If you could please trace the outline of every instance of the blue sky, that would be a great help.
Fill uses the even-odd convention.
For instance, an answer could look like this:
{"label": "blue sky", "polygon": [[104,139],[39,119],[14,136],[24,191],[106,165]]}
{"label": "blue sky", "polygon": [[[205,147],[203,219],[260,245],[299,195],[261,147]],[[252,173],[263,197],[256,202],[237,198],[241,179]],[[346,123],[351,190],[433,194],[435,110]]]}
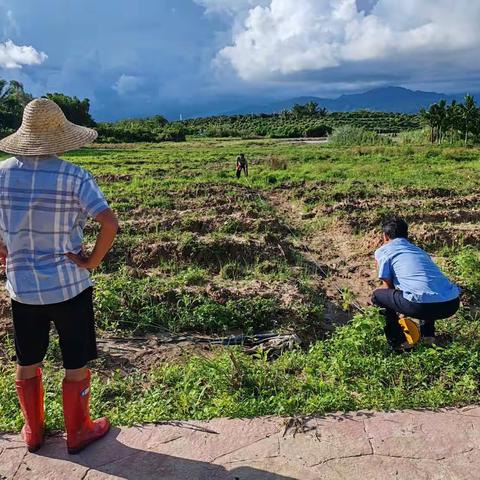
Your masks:
{"label": "blue sky", "polygon": [[122,0],[0,0],[0,77],[20,79],[34,95],[57,91],[91,99],[94,116],[99,120],[141,116],[163,113],[173,117],[233,109],[242,104],[309,94],[329,96],[385,85],[396,85],[447,92],[479,91],[480,68],[478,64],[480,2],[440,0],[265,0],[144,0],[137,2]]}

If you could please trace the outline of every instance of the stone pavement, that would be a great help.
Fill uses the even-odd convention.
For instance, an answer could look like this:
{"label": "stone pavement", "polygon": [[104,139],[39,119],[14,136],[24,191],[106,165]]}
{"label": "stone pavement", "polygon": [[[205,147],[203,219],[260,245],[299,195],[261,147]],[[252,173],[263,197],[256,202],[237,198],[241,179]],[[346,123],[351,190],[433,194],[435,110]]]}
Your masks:
{"label": "stone pavement", "polygon": [[364,412],[305,419],[260,418],[249,420],[216,419],[209,422],[173,422],[130,428],[113,428],[107,437],[78,455],[70,457],[66,452],[64,438],[50,437],[43,448],[35,454],[27,453],[18,436],[0,434],[0,479],[47,480],[51,479],[86,480],[108,479],[217,480],[268,480],[353,479],[440,480],[480,479],[480,407],[467,407],[460,409],[446,409],[439,412],[411,411],[382,413]]}

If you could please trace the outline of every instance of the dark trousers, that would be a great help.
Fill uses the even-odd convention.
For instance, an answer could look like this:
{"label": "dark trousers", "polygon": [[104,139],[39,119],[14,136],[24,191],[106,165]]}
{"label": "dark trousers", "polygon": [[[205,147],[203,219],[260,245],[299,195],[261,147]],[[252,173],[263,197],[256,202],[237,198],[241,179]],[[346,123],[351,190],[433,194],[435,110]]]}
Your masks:
{"label": "dark trousers", "polygon": [[238,167],[237,165],[236,176],[239,179],[241,176],[242,170],[247,176],[246,166],[243,166],[239,165]]}
{"label": "dark trousers", "polygon": [[422,321],[421,332],[422,336],[427,337],[435,337],[435,320],[448,318],[455,314],[459,308],[460,302],[459,298],[447,302],[429,303],[414,303],[404,298],[402,290],[384,288],[375,290],[372,297],[373,304],[384,309],[384,315],[386,319],[385,332],[386,337],[390,345],[397,346],[406,341],[405,335],[398,321],[398,314],[402,314]]}

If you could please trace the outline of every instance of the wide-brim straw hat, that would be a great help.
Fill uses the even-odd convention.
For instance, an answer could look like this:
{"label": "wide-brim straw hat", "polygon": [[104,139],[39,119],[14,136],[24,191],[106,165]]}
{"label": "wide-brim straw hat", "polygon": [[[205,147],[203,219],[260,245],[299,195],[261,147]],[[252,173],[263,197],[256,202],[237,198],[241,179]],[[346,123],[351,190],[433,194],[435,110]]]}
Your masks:
{"label": "wide-brim straw hat", "polygon": [[40,98],[32,101],[25,107],[22,124],[18,131],[0,141],[0,151],[21,156],[32,156],[53,155],[77,149],[94,141],[98,135],[95,130],[75,124],[67,120],[61,108],[54,102],[45,98]]}

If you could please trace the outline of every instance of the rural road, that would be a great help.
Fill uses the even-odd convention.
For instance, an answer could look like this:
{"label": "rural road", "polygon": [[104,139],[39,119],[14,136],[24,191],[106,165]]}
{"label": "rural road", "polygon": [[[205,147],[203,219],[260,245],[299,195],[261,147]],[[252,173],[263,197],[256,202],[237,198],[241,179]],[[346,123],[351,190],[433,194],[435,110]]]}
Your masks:
{"label": "rural road", "polygon": [[365,412],[287,421],[281,418],[259,418],[251,420],[236,420],[218,419],[207,422],[172,422],[133,428],[113,428],[107,437],[77,456],[67,456],[63,437],[51,437],[37,454],[28,454],[17,436],[0,434],[0,479],[42,479],[94,480],[98,479],[227,480],[283,480],[338,479],[455,480],[480,478],[480,407],[467,407],[459,409],[445,409],[439,412],[423,411],[408,411],[385,413]]}

